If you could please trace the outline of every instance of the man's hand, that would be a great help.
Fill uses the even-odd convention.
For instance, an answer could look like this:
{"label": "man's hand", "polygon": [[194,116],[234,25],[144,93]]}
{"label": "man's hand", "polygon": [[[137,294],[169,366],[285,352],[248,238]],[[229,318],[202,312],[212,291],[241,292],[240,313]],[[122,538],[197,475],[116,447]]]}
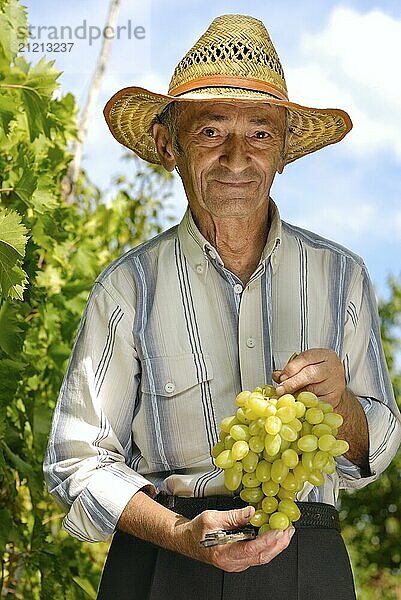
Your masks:
{"label": "man's hand", "polygon": [[239,572],[245,570],[249,567],[267,563],[288,546],[295,529],[291,527],[284,531],[273,530],[253,540],[237,542],[206,548],[200,545],[206,534],[222,529],[235,529],[247,525],[255,510],[252,506],[241,509],[225,511],[207,510],[193,519],[189,520],[159,504],[142,491],[138,491],[131,499],[123,511],[118,523],[119,529],[167,549],[177,552],[194,559],[211,564],[228,572]]}
{"label": "man's hand", "polygon": [[345,383],[344,370],[341,362],[337,354],[329,349],[317,348],[304,351],[293,359],[280,371],[273,372],[273,380],[280,385],[277,388],[277,394],[280,396],[286,393],[293,394],[305,390],[312,392],[322,400],[328,402],[335,408],[338,406],[345,392]]}
{"label": "man's hand", "polygon": [[254,540],[237,542],[205,548],[201,547],[200,542],[206,534],[221,529],[236,529],[247,524],[255,509],[249,507],[241,509],[226,511],[219,511],[211,510],[203,512],[192,520],[182,524],[183,529],[182,536],[187,542],[182,549],[183,553],[191,557],[214,566],[228,572],[238,572],[243,571],[250,567],[268,563],[278,554],[288,546],[295,530],[291,527],[284,531],[278,530],[270,531]]}

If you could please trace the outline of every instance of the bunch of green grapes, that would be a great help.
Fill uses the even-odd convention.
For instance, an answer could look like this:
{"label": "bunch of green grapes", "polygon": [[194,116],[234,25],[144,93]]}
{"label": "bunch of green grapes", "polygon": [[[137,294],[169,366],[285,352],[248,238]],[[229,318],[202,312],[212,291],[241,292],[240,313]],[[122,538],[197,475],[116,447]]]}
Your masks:
{"label": "bunch of green grapes", "polygon": [[222,419],[219,440],[212,450],[215,465],[224,471],[224,484],[229,491],[237,491],[241,486],[240,497],[249,504],[255,506],[256,511],[250,522],[262,533],[270,529],[286,529],[290,523],[300,519],[300,511],[295,501],[296,495],[307,481],[316,487],[324,483],[324,473],[332,474],[337,470],[334,458],[347,452],[349,445],[345,440],[336,439],[338,429],[343,423],[342,416],[334,412],[330,404],[319,400],[315,394],[307,391],[301,392],[295,397],[289,393],[277,398],[274,386],[267,385],[252,391],[243,391],[234,399],[238,407],[236,414]]}

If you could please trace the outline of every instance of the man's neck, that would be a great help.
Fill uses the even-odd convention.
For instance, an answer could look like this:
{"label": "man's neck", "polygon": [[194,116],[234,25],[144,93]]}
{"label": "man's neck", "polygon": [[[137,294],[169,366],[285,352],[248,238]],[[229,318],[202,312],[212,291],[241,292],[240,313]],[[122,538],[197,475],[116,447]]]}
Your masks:
{"label": "man's neck", "polygon": [[214,217],[207,213],[193,214],[194,219],[201,233],[214,247],[223,261],[226,268],[239,277],[245,286],[254,272],[257,266],[266,243],[269,228],[268,213],[268,205],[250,217],[241,218],[237,217],[221,218]]}

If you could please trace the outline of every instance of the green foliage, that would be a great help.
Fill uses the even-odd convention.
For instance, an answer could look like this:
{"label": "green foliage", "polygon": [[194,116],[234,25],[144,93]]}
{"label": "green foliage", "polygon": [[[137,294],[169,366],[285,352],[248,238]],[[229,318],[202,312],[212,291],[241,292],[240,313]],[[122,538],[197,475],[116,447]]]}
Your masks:
{"label": "green foliage", "polygon": [[33,66],[17,55],[17,39],[26,24],[26,13],[16,0],[0,0],[0,355],[0,544],[2,559],[0,587],[2,597],[49,600],[94,598],[107,544],[82,544],[61,530],[62,512],[45,491],[42,464],[53,410],[74,338],[88,294],[95,278],[108,263],[127,249],[161,231],[171,176],[130,158],[132,178],[118,177],[105,194],[90,184],[82,173],[73,197],[68,195],[69,185],[66,170],[71,159],[67,145],[76,138],[76,104],[71,94],[55,98],[58,74],[52,62],[41,61]]}
{"label": "green foliage", "polygon": [[[343,520],[343,532],[349,549],[359,591],[361,600],[373,600],[379,597],[383,600],[394,600],[401,597],[401,548],[400,544],[401,530],[401,448],[391,464],[377,481],[354,493],[343,493],[341,497],[341,511],[340,515]],[[382,339],[397,401],[401,409],[400,334],[401,318],[401,282],[393,278],[389,281],[391,294],[388,301],[381,303],[379,308],[382,324]]]}

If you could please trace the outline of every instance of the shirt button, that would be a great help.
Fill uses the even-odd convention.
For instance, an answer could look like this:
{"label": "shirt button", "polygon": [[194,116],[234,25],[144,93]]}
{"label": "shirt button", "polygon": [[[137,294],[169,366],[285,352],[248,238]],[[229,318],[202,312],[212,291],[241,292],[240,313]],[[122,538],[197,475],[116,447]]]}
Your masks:
{"label": "shirt button", "polygon": [[165,386],[165,390],[167,393],[171,393],[174,392],[175,388],[175,386],[173,382],[167,382]]}
{"label": "shirt button", "polygon": [[212,260],[216,259],[216,255],[217,256],[214,250],[210,250],[209,253],[209,255]]}
{"label": "shirt button", "polygon": [[248,348],[254,348],[255,346],[255,342],[254,338],[251,337],[247,339],[246,344]]}
{"label": "shirt button", "polygon": [[235,284],[233,288],[235,294],[241,294],[243,290],[243,288],[241,284]]}
{"label": "shirt button", "polygon": [[202,264],[198,264],[196,267],[196,271],[201,274],[202,273],[203,273],[204,268]]}

